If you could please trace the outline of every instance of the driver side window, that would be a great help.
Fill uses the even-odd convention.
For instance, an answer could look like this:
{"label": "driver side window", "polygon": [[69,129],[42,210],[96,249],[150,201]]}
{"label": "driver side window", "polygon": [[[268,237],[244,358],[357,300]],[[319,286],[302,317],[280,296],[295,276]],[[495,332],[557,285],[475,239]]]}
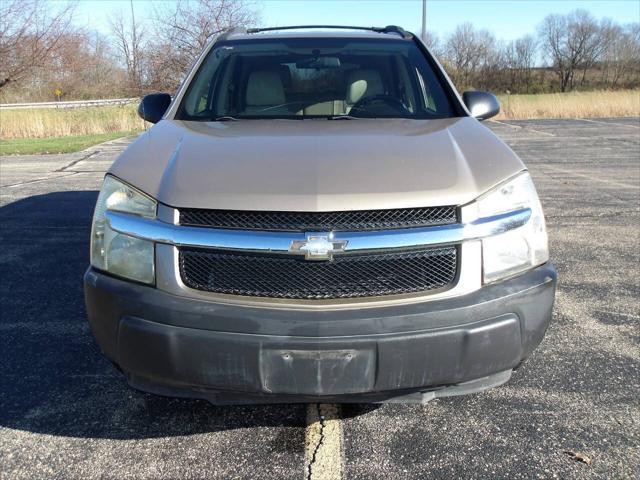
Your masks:
{"label": "driver side window", "polygon": [[184,109],[189,115],[196,116],[207,116],[211,108],[211,96],[213,89],[218,77],[219,67],[227,56],[219,50],[214,53],[213,60],[204,64],[202,73],[197,76],[189,88],[184,105]]}

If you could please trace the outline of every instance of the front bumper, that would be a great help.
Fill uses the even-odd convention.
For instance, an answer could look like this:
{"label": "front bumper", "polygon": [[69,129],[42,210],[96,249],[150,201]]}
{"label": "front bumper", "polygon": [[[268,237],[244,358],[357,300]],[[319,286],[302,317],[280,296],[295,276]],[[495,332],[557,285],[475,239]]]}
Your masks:
{"label": "front bumper", "polygon": [[343,310],[308,311],[240,306],[180,297],[152,288],[113,278],[90,268],[85,275],[85,294],[90,326],[104,354],[122,369],[133,387],[164,395],[205,398],[215,403],[319,402],[382,401],[400,397],[420,401],[439,396],[472,392],[502,383],[541,341],[550,321],[556,286],[556,273],[552,264],[546,264],[531,271],[463,296],[414,304]]}

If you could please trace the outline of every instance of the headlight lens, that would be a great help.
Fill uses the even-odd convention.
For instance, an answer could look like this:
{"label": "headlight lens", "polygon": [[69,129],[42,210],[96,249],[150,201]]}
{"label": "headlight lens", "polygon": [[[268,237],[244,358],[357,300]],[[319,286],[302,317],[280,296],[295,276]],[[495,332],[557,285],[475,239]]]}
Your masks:
{"label": "headlight lens", "polygon": [[152,218],[156,216],[157,203],[153,199],[124,183],[110,176],[106,176],[98,198],[94,213],[91,238],[91,263],[93,267],[120,276],[137,281],[151,284],[155,282],[154,263],[154,243],[139,239],[113,231],[108,225],[105,215],[106,210],[110,210]]}
{"label": "headlight lens", "polygon": [[478,217],[487,217],[524,208],[531,208],[531,217],[524,226],[482,240],[484,283],[492,282],[545,263],[549,259],[548,242],[544,217],[539,199],[533,183],[529,174],[525,172],[498,186],[478,199],[475,203]]}

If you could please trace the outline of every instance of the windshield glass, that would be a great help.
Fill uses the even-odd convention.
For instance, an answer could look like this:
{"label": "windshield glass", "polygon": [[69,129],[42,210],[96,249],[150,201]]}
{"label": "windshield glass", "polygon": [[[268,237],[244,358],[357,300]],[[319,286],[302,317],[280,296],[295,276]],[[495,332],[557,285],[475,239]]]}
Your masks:
{"label": "windshield glass", "polygon": [[192,80],[177,113],[176,119],[203,121],[232,119],[281,118],[303,119],[316,117],[333,118],[345,117],[390,118],[441,118],[455,115],[447,94],[433,68],[413,41],[394,39],[379,40],[344,38],[286,38],[282,39],[244,40],[221,42],[212,49]]}

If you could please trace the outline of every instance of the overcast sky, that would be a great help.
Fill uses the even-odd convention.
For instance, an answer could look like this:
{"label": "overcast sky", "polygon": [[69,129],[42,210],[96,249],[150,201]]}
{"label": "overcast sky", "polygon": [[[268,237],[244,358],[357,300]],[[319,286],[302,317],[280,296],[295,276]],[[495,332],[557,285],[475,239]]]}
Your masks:
{"label": "overcast sky", "polygon": [[[525,0],[427,0],[427,29],[441,36],[453,31],[458,24],[469,21],[479,28],[487,28],[499,39],[509,40],[517,38],[527,33],[534,33],[539,22],[549,13],[567,13],[577,8],[587,9],[597,18],[608,17],[620,23],[640,22],[640,0],[584,0],[580,1],[540,0],[535,1]],[[261,13],[260,26],[278,26],[315,23],[372,26],[395,24],[418,33],[420,33],[422,0],[257,0],[254,4]],[[126,15],[129,11],[129,0],[80,0],[76,17],[76,24],[86,27],[93,28],[103,33],[109,33],[108,18],[114,11],[123,10]],[[172,3],[172,0],[134,0],[135,16],[141,20],[152,19],[155,4]]]}

